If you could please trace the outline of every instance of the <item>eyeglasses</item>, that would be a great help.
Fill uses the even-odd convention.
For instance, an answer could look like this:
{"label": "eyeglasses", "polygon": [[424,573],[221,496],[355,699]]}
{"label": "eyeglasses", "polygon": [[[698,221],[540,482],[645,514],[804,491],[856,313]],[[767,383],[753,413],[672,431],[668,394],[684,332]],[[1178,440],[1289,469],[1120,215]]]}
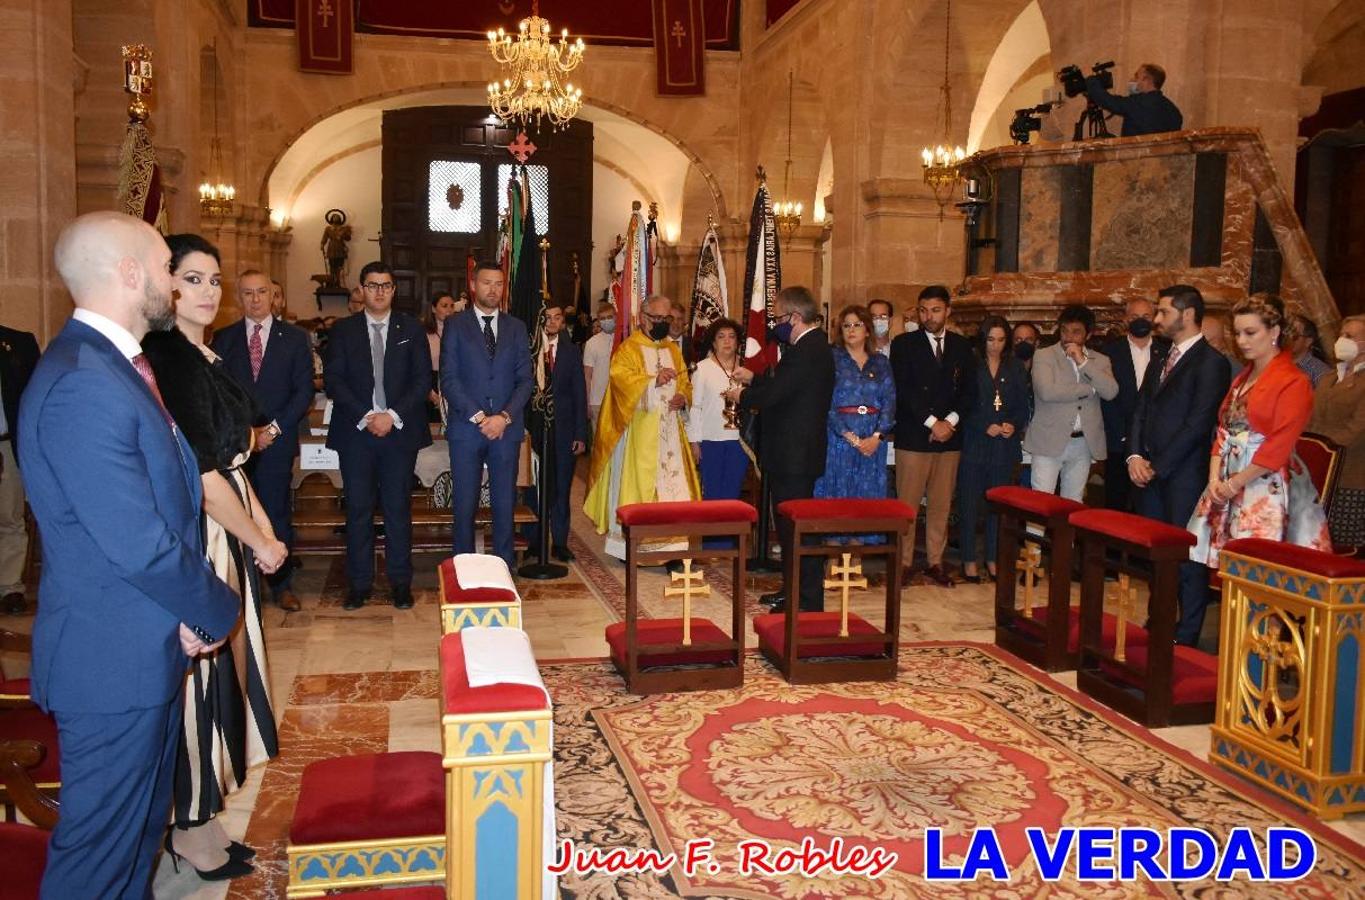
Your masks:
{"label": "eyeglasses", "polygon": [[365,289],[375,293],[387,293],[395,290],[396,286],[394,282],[366,282],[361,286]]}
{"label": "eyeglasses", "polygon": [[846,322],[841,325],[842,329],[848,330],[863,327],[863,323],[859,321],[852,322]]}

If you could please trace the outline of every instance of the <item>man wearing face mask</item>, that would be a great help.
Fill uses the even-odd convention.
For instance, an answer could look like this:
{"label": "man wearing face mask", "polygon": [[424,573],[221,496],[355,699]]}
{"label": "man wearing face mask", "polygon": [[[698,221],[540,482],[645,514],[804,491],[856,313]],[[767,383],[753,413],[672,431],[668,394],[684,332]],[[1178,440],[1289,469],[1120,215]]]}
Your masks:
{"label": "man wearing face mask", "polygon": [[[618,559],[625,560],[625,541],[615,511],[624,504],[697,500],[702,496],[684,425],[684,411],[691,398],[691,385],[679,345],[669,339],[671,307],[669,298],[655,295],[641,307],[640,326],[622,341],[610,360],[608,382],[598,418],[589,469],[587,497],[584,508],[600,534],[607,534],[605,552]],[[687,549],[687,542],[668,539],[642,544],[647,551]]]}
{"label": "man wearing face mask", "polygon": [[1308,430],[1327,436],[1343,448],[1338,479],[1331,507],[1330,527],[1333,542],[1339,545],[1359,547],[1365,544],[1365,316],[1355,315],[1343,320],[1333,349],[1339,362],[1332,371],[1323,376],[1315,391],[1313,415]]}
{"label": "man wearing face mask", "polygon": [[1122,137],[1177,131],[1182,127],[1183,117],[1176,105],[1161,92],[1167,75],[1162,67],[1153,63],[1144,63],[1138,67],[1128,85],[1128,96],[1118,96],[1105,91],[1096,78],[1086,79],[1086,96],[1102,108],[1123,117]]}
{"label": "man wearing face mask", "polygon": [[1124,318],[1126,334],[1104,344],[1099,351],[1109,358],[1113,375],[1119,386],[1119,394],[1101,404],[1108,454],[1105,464],[1105,504],[1107,508],[1124,511],[1130,511],[1132,486],[1127,467],[1129,425],[1154,349],[1163,354],[1168,343],[1164,338],[1153,337],[1155,309],[1150,302],[1142,298],[1135,298],[1125,303]]}
{"label": "man wearing face mask", "polygon": [[871,348],[876,352],[889,357],[891,338],[891,319],[893,308],[890,301],[882,299],[874,299],[869,301],[867,305],[873,319],[873,330]]}
{"label": "man wearing face mask", "polygon": [[[1041,330],[1030,321],[1024,320],[1014,325],[1011,334],[1014,356],[1023,364],[1025,371],[1031,373],[1033,359],[1041,337]],[[1031,454],[1024,448],[1021,452],[1020,478],[1019,485],[1026,487],[1031,487]],[[1034,407],[1034,398],[1031,377],[1026,387],[1028,420],[1032,419]],[[1020,431],[1026,433],[1027,426]]]}
{"label": "man wearing face mask", "polygon": [[614,306],[604,301],[597,309],[596,317],[599,330],[585,343],[583,353],[584,380],[587,388],[590,434],[594,430],[607,387],[616,323]]}

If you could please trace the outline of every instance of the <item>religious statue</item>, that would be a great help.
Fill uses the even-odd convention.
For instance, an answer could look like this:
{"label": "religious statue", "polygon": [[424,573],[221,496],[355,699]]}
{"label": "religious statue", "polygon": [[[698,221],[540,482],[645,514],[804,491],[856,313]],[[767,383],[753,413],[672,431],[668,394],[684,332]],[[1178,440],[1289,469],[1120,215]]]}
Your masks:
{"label": "religious statue", "polygon": [[352,227],[346,224],[347,217],[343,210],[333,208],[324,215],[327,225],[324,229],[320,246],[328,271],[325,287],[343,287],[343,275],[349,253],[348,244],[352,237]]}

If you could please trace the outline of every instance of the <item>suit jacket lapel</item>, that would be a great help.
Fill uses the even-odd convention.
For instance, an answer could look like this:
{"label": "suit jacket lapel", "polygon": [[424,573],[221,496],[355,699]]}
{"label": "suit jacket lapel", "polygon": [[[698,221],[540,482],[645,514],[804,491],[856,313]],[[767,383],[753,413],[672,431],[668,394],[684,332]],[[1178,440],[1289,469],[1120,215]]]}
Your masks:
{"label": "suit jacket lapel", "polygon": [[1169,356],[1176,349],[1173,343],[1162,356],[1160,366],[1155,373],[1158,380],[1157,389],[1157,395],[1169,385],[1183,369],[1191,356],[1195,355],[1205,341],[1201,340],[1194,343],[1188,351],[1182,354],[1169,374],[1163,380],[1161,376]]}

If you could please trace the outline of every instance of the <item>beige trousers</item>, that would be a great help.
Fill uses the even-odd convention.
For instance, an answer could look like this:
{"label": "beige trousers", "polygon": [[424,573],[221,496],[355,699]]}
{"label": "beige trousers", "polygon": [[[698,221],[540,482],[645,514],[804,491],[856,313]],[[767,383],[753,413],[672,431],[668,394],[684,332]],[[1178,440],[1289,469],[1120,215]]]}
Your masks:
{"label": "beige trousers", "polygon": [[960,455],[959,451],[932,453],[898,450],[896,452],[896,486],[898,499],[917,510],[922,499],[926,499],[927,507],[924,526],[927,559],[930,566],[940,566],[947,543],[947,531],[949,514],[952,504]]}
{"label": "beige trousers", "polygon": [[3,471],[0,475],[0,595],[23,591],[22,576],[28,545],[28,539],[24,518],[25,497],[19,468],[15,460],[12,441],[0,441],[0,459],[3,463]]}

